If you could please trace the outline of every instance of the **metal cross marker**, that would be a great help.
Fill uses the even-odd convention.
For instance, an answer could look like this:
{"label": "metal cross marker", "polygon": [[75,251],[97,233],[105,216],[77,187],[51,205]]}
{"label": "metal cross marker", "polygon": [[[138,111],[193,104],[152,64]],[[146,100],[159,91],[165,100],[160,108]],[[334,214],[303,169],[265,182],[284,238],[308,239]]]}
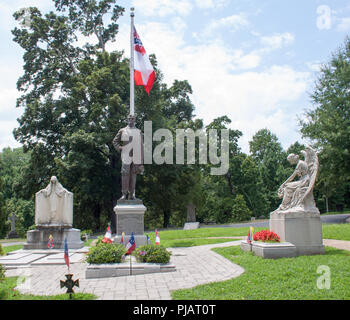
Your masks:
{"label": "metal cross marker", "polygon": [[72,278],[73,274],[67,274],[65,275],[67,279],[68,280],[64,281],[60,280],[60,286],[61,288],[65,287],[67,288],[67,292],[65,293],[69,293],[70,297],[71,300],[72,298],[72,293],[74,293],[73,287],[77,286],[78,288],[79,286],[79,279],[75,280],[72,280]]}

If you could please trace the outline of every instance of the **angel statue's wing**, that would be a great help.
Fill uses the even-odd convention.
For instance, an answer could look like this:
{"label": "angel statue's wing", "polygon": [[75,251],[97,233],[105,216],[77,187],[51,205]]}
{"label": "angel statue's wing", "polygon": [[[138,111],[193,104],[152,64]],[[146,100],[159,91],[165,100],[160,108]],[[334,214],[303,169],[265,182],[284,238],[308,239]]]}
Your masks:
{"label": "angel statue's wing", "polygon": [[315,184],[319,166],[318,158],[316,153],[310,146],[306,147],[303,153],[305,157],[305,162],[307,163],[308,167],[308,173],[310,178],[310,182],[308,188],[305,193],[304,198],[305,199],[313,190],[313,188]]}

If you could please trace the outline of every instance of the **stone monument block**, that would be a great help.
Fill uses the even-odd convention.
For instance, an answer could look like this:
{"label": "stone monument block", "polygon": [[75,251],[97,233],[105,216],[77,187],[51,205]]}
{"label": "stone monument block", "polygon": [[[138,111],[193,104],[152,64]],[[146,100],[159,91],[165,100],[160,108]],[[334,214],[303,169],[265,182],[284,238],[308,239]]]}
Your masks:
{"label": "stone monument block", "polygon": [[187,222],[196,222],[196,210],[195,212],[196,208],[195,205],[193,203],[189,203],[191,204],[188,204],[187,209]]}
{"label": "stone monument block", "polygon": [[296,247],[297,255],[304,255],[323,254],[325,249],[324,248],[322,237],[322,225],[320,215],[313,212],[290,212],[286,214],[279,212],[275,212],[270,214],[270,230],[276,233],[280,236],[281,242],[290,242]]}
{"label": "stone monument block", "polygon": [[50,180],[49,184],[46,188],[39,191],[35,194],[35,221],[36,229],[27,232],[27,241],[23,246],[24,249],[48,249],[48,240],[51,234],[53,238],[53,244],[55,249],[64,249],[64,240],[67,239],[68,247],[74,249],[78,249],[83,247],[83,243],[80,238],[80,230],[72,228],[73,222],[73,194],[64,188],[59,182],[57,178],[54,175]]}
{"label": "stone monument block", "polygon": [[184,226],[183,230],[190,230],[199,228],[199,222],[196,222],[196,208],[194,204],[193,203],[189,203],[187,207],[187,217],[186,221],[187,221]]}
{"label": "stone monument block", "polygon": [[124,243],[128,242],[132,232],[134,233],[135,242],[137,247],[147,244],[147,239],[144,233],[144,214],[147,209],[143,204],[142,200],[118,200],[117,204],[114,209],[116,217],[116,235],[114,238],[114,242],[119,243],[123,232],[125,233]]}
{"label": "stone monument block", "polygon": [[7,236],[8,239],[17,238],[19,238],[19,236],[16,231],[16,225],[15,225],[17,218],[15,214],[13,212],[11,216],[10,216],[8,220],[11,222],[11,229]]}

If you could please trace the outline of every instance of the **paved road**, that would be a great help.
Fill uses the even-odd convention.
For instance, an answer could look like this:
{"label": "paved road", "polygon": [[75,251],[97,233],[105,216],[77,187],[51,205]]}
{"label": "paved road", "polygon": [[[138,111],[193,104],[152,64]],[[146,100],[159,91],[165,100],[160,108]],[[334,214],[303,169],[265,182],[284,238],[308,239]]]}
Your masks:
{"label": "paved road", "polygon": [[[236,228],[253,226],[255,228],[260,227],[264,228],[268,228],[269,226],[269,220],[256,220],[246,223],[235,224],[215,225],[201,225],[202,228],[210,228],[225,227]],[[346,218],[350,218],[350,214],[338,214],[336,215],[321,215],[321,220],[323,224],[335,224],[346,223]]]}

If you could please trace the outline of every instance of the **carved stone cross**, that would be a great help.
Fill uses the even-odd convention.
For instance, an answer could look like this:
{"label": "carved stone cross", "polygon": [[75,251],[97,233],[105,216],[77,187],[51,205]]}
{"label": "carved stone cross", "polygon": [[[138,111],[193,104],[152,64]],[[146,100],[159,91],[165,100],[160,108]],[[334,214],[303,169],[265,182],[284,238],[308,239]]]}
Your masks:
{"label": "carved stone cross", "polygon": [[11,232],[15,232],[16,231],[16,227],[15,225],[17,218],[15,214],[13,212],[12,214],[9,218],[8,220],[11,221]]}

